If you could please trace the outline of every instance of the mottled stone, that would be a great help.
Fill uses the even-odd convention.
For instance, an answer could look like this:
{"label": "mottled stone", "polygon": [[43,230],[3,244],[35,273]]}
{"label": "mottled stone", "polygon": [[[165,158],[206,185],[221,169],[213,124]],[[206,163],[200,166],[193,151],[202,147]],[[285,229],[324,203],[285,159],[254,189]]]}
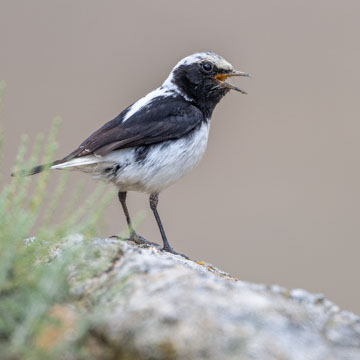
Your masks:
{"label": "mottled stone", "polygon": [[71,285],[78,304],[86,310],[92,325],[88,335],[92,342],[96,342],[96,353],[99,359],[149,359],[267,360],[360,360],[360,318],[351,313],[343,311],[319,294],[312,294],[300,289],[289,291],[281,287],[255,284],[240,281],[204,262],[196,262],[161,251],[155,247],[146,248],[129,242],[111,239],[93,239],[86,246],[87,252],[80,255],[72,270]]}

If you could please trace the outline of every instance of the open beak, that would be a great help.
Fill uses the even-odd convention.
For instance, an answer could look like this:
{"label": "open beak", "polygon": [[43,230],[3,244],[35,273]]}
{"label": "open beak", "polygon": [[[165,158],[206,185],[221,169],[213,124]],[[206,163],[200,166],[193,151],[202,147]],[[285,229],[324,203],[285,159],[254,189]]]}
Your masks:
{"label": "open beak", "polygon": [[244,76],[249,78],[253,77],[249,74],[244,72],[233,70],[229,73],[223,74],[218,74],[213,78],[220,82],[221,86],[225,88],[232,89],[238,91],[243,94],[247,94],[244,90],[229,83],[225,82],[226,79],[230,77],[240,76]]}

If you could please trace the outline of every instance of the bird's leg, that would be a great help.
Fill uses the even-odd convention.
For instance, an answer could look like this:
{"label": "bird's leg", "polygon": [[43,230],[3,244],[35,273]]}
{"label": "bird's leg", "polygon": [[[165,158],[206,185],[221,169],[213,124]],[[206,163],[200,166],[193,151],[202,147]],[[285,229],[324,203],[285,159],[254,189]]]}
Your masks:
{"label": "bird's leg", "polygon": [[129,239],[134,241],[138,243],[150,243],[144,238],[138,235],[133,228],[129,212],[126,203],[127,192],[123,192],[119,191],[118,193],[118,197],[123,209],[125,215],[129,230],[130,235]]}
{"label": "bird's leg", "polygon": [[152,210],[156,220],[162,237],[163,243],[163,250],[173,254],[180,255],[188,259],[187,255],[180,254],[174,251],[170,245],[167,239],[161,220],[159,214],[157,210],[158,200],[159,194],[157,193],[151,193],[149,198],[150,206],[151,210]]}

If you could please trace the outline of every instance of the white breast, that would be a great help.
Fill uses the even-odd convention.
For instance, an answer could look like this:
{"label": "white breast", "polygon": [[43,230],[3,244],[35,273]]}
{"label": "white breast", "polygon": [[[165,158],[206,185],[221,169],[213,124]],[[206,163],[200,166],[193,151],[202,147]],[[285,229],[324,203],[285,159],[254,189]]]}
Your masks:
{"label": "white breast", "polygon": [[189,135],[178,140],[173,140],[152,146],[143,161],[135,162],[135,151],[133,148],[115,151],[104,158],[105,161],[111,161],[120,165],[120,170],[116,173],[116,177],[112,180],[122,191],[135,190],[149,193],[154,192],[159,192],[175,182],[196,166],[202,157],[206,149],[210,124],[209,122],[201,125],[199,129],[195,130]]}

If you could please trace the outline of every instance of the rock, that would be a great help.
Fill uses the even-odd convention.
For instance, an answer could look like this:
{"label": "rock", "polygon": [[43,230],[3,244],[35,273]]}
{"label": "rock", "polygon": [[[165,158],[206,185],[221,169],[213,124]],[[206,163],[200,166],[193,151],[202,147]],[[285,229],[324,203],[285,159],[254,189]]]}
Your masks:
{"label": "rock", "polygon": [[[87,251],[80,254],[71,272],[70,282],[76,305],[84,310],[89,316],[91,325],[87,335],[89,347],[97,359],[164,359],[269,360],[360,360],[360,318],[349,312],[343,311],[321,295],[315,295],[299,289],[289,291],[281,287],[253,284],[238,280],[206,263],[193,261],[161,251],[155,247],[148,248],[129,242],[110,238],[106,239],[93,239],[86,246]],[[63,247],[84,241],[81,236],[68,238]],[[56,249],[53,256],[60,256],[61,249]]]}

